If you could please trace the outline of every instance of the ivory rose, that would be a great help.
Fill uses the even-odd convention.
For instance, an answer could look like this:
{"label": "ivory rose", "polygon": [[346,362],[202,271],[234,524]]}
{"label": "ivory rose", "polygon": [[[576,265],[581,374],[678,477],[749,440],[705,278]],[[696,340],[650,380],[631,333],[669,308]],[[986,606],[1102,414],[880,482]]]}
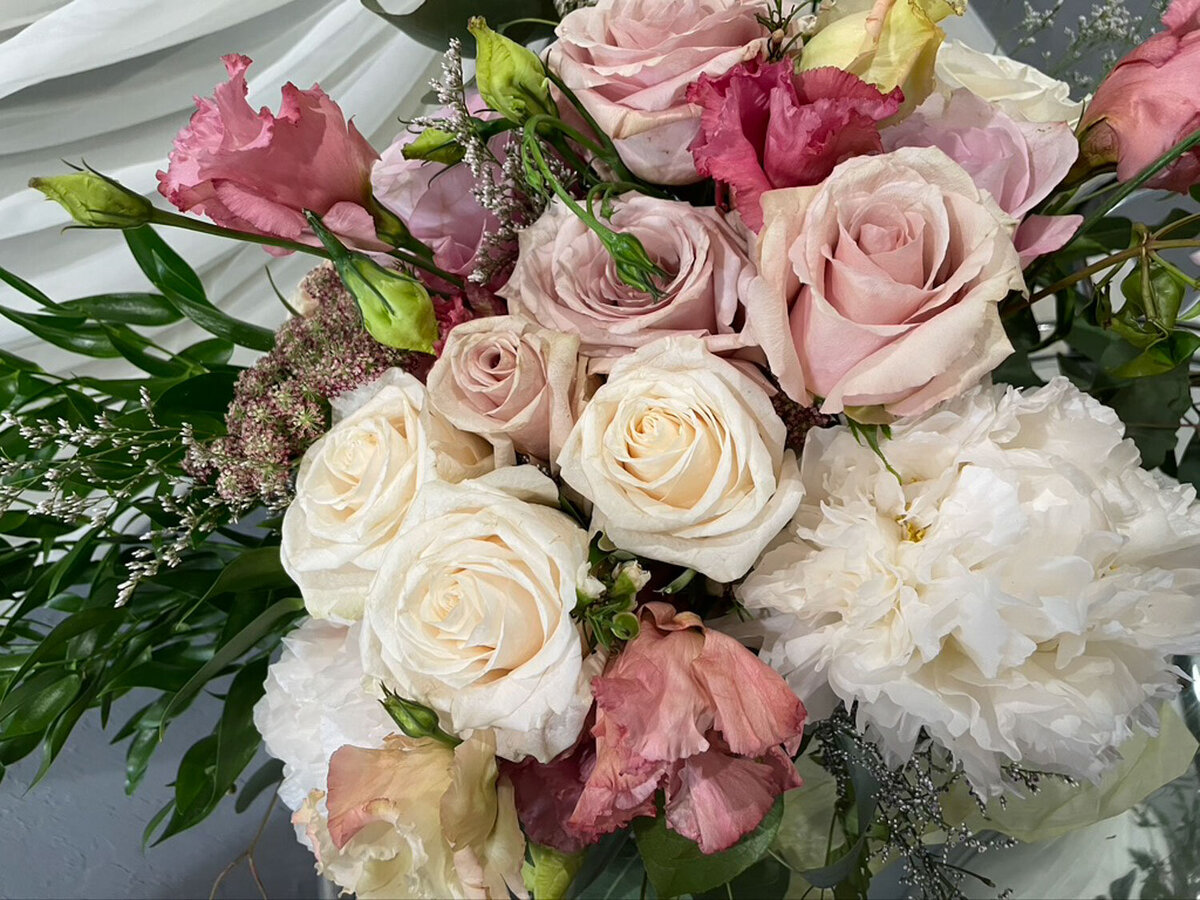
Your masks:
{"label": "ivory rose", "polygon": [[[292,821],[306,830],[321,873],[363,900],[387,900],[395,897],[508,899],[511,890],[517,897],[528,897],[521,875],[525,844],[516,816],[512,785],[496,769],[494,736],[483,731],[455,748],[434,740],[389,736],[382,750],[343,746],[333,754],[329,767],[327,795],[315,790]],[[323,799],[328,815],[319,810]]]}
{"label": "ivory rose", "polygon": [[762,197],[765,223],[756,246],[759,273],[747,300],[749,329],[765,352],[771,369],[788,395],[802,404],[821,397],[823,413],[837,413],[848,407],[881,406],[892,415],[915,415],[973,385],[1012,352],[997,307],[1010,291],[1025,289],[1019,258],[1013,243],[1014,221],[955,163],[937,148],[903,148],[887,154],[845,161],[822,185],[769,192]]}
{"label": "ivory rose", "polygon": [[506,468],[457,485],[440,482],[427,483],[414,501],[406,526],[387,549],[386,558],[367,594],[362,647],[365,672],[401,696],[437,710],[447,731],[460,736],[479,729],[496,728],[500,756],[515,760],[529,754],[545,762],[575,742],[591,703],[590,678],[584,675],[584,645],[571,615],[580,579],[586,575],[589,536],[558,509],[557,485],[532,466]]}
{"label": "ivory rose", "polygon": [[818,31],[804,46],[799,65],[802,70],[831,66],[843,69],[886,92],[898,87],[904,92],[904,111],[910,111],[933,91],[935,61],[945,34],[937,24],[953,14],[963,15],[967,0],[838,0],[824,6],[818,20]]}
{"label": "ivory rose", "polygon": [[741,239],[715,209],[628,193],[614,201],[609,227],[636,236],[656,263],[669,273],[658,300],[619,281],[610,255],[596,234],[561,201],[555,201],[533,225],[520,233],[518,263],[507,285],[499,292],[508,302],[511,315],[549,329],[580,335],[582,354],[590,358],[592,371],[607,371],[615,359],[663,336],[685,334],[701,337],[715,353],[736,351],[750,343],[740,332],[742,315],[741,298],[754,274]]}
{"label": "ivory rose", "polygon": [[982,99],[999,107],[1012,117],[1029,122],[1048,123],[1057,122],[1075,126],[1083,112],[1084,104],[1071,99],[1070,86],[1043,73],[1037,69],[1007,57],[984,53],[957,41],[945,41],[939,50],[935,70],[937,86],[943,94],[964,88]]}
{"label": "ivory rose", "polygon": [[431,371],[427,383],[432,405],[459,429],[483,436],[507,450],[513,449],[543,461],[554,461],[583,404],[587,380],[578,351],[580,342],[578,336],[547,330],[510,316],[493,316],[462,323],[451,332],[442,354]]}
{"label": "ivory rose", "polygon": [[558,41],[549,49],[548,64],[579,99],[603,131],[612,138],[624,162],[638,176],[661,184],[686,184],[700,180],[688,149],[698,130],[700,111],[686,100],[687,87],[703,74],[718,75],[765,52],[769,37],[755,16],[767,11],[766,4],[757,0],[601,0],[593,6],[578,9],[564,17],[556,31]]}
{"label": "ivory rose", "polygon": [[456,481],[489,472],[497,462],[486,440],[460,431],[430,408],[424,387],[413,376],[394,368],[374,382],[333,400],[333,428],[306,451],[297,474],[296,494],[283,519],[281,554],[283,566],[300,588],[309,614],[346,623],[361,618],[367,586],[383,559],[389,541],[403,524],[419,487],[432,480]]}
{"label": "ivory rose", "polygon": [[247,87],[245,73],[252,61],[243,55],[223,56],[230,81],[216,87],[213,99],[196,99],[197,108],[188,127],[178,134],[167,171],[158,171],[159,191],[179,209],[208,216],[219,225],[236,230],[320,245],[303,214],[306,209],[319,214],[328,230],[361,249],[387,249],[378,238],[371,211],[371,167],[379,156],[319,86],[303,92],[290,83],[284,85],[282,106],[277,117],[264,108],[256,113],[246,101]]}
{"label": "ivory rose", "polygon": [[688,99],[703,109],[700,133],[691,147],[698,171],[732,188],[734,205],[747,226],[757,231],[762,225],[761,194],[771,189],[820,183],[843,159],[883,151],[877,123],[897,113],[903,98],[898,88],[886,96],[856,76],[835,68],[823,68],[795,74],[791,60],[771,64],[747,63],[718,78],[703,77],[688,90]]}
{"label": "ivory rose", "polygon": [[[1094,164],[1116,163],[1118,180],[1127,182],[1165,153],[1200,128],[1200,97],[1196,94],[1200,76],[1200,0],[1174,0],[1162,18],[1167,30],[1157,33],[1122,59],[1104,80],[1089,103],[1080,127],[1085,159]],[[1146,185],[1186,194],[1192,186],[1200,183],[1200,151],[1191,150]]]}
{"label": "ivory rose", "polygon": [[592,529],[603,532],[617,545],[653,559],[689,567],[725,583],[741,577],[796,510],[801,498],[795,454],[784,448],[787,433],[766,392],[750,376],[710,353],[696,338],[678,337],[660,340],[621,360],[587,405],[558,458],[563,480],[593,503]]}
{"label": "ivory rose", "polygon": [[1078,142],[1070,126],[1061,122],[1038,123],[1019,120],[967,90],[957,90],[947,98],[935,93],[907,119],[883,131],[883,143],[890,151],[900,147],[937,146],[968,172],[978,187],[989,192],[1004,212],[1023,222],[1014,238],[1024,266],[1040,255],[1058,250],[1074,235],[1082,221],[1082,216],[1026,216],[1062,182],[1079,154]]}

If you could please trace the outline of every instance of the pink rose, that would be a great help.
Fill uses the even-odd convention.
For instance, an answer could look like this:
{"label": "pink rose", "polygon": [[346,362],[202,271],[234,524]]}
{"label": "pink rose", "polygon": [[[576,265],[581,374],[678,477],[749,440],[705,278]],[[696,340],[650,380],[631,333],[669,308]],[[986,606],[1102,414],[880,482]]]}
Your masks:
{"label": "pink rose", "polygon": [[671,605],[654,601],[641,608],[641,632],[593,683],[597,706],[595,727],[596,757],[566,828],[588,840],[626,826],[634,817],[655,815],[655,793],[665,790],[667,826],[697,842],[705,854],[729,848],[758,825],[781,793],[802,784],[789,757],[798,746],[806,715],[804,706],[776,673],[733,638],[705,626],[693,612],[678,613]]}
{"label": "pink rose", "polygon": [[770,367],[787,394],[800,403],[822,397],[821,412],[835,413],[847,407],[882,406],[892,415],[915,415],[962,391],[988,373],[1012,352],[999,317],[998,303],[1012,291],[1025,289],[1019,259],[1012,240],[1015,224],[961,167],[936,148],[905,148],[880,156],[855,158],[840,165],[822,185],[772,191],[763,196],[764,225],[756,246],[759,273],[747,300],[749,329],[765,351]]}
{"label": "pink rose", "polygon": [[989,192],[1005,213],[1024,221],[1014,238],[1023,266],[1042,255],[1059,249],[1070,240],[1082,222],[1082,216],[1025,216],[1063,181],[1078,155],[1078,142],[1070,126],[1062,122],[1032,122],[1014,119],[999,108],[966,90],[957,90],[948,99],[936,93],[904,121],[883,131],[883,143],[890,151],[900,147],[938,147],[968,172],[978,187]]}
{"label": "pink rose", "polygon": [[[1120,61],[1098,88],[1083,117],[1081,128],[1084,157],[1094,164],[1116,163],[1119,181],[1128,181],[1200,127],[1200,20],[1200,0],[1174,0],[1162,19],[1168,30],[1154,35]],[[1184,193],[1200,182],[1200,149],[1193,149],[1147,184],[1152,187]]]}
{"label": "pink rose", "polygon": [[755,16],[766,12],[766,3],[743,0],[601,0],[594,7],[578,9],[565,17],[557,28],[558,41],[549,50],[548,65],[576,95],[604,132],[613,138],[624,161],[634,173],[650,181],[665,184],[685,184],[700,181],[688,149],[699,128],[700,110],[687,102],[687,87],[702,75],[716,76],[764,53],[769,37]]}
{"label": "pink rose", "polygon": [[554,460],[570,432],[582,403],[587,380],[578,355],[579,337],[545,330],[510,316],[480,318],[457,326],[451,333],[426,382],[432,403],[450,422],[471,433],[482,435],[498,446],[505,446],[544,461]]}
{"label": "pink rose", "polygon": [[[223,56],[230,81],[217,86],[212,99],[197,98],[191,123],[176,136],[167,172],[158,171],[159,191],[179,209],[205,215],[225,228],[319,245],[302,212],[306,209],[318,214],[332,233],[363,250],[387,249],[379,239],[369,207],[371,200],[371,168],[378,155],[338,107],[318,86],[303,92],[290,83],[284,85],[279,116],[264,108],[256,113],[246,101],[247,89],[245,73],[252,61],[243,55]],[[269,250],[278,255],[288,251]]]}
{"label": "pink rose", "polygon": [[510,314],[553,330],[580,335],[582,353],[593,360],[592,371],[608,371],[614,359],[661,337],[682,334],[703,338],[713,353],[731,352],[752,344],[740,331],[743,294],[754,274],[742,241],[716,210],[630,193],[615,200],[609,224],[614,231],[627,232],[640,239],[651,258],[669,274],[658,300],[619,281],[610,255],[594,232],[561,201],[554,202],[537,222],[520,233],[518,262],[508,284],[498,292],[508,301]]}
{"label": "pink rose", "polygon": [[[486,235],[499,229],[499,223],[494,215],[480,205],[474,194],[476,181],[469,166],[463,163],[450,166],[430,161],[405,159],[402,151],[419,135],[405,131],[382,154],[371,175],[374,192],[379,201],[403,221],[414,236],[433,250],[436,265],[452,274],[468,277],[474,269]],[[472,113],[483,117],[485,108],[477,94],[468,95],[468,105]],[[490,143],[489,148],[503,161],[506,138],[497,136]]]}
{"label": "pink rose", "polygon": [[825,179],[837,164],[851,157],[882,152],[878,123],[897,113],[904,96],[898,87],[886,96],[856,76],[836,68],[819,68],[795,74],[791,61],[765,65],[752,60],[715,79],[705,75],[687,91],[687,100],[703,109],[700,132],[690,147],[699,173],[732,187],[734,204],[747,226],[757,231],[762,226],[761,194],[771,189],[816,184]]}

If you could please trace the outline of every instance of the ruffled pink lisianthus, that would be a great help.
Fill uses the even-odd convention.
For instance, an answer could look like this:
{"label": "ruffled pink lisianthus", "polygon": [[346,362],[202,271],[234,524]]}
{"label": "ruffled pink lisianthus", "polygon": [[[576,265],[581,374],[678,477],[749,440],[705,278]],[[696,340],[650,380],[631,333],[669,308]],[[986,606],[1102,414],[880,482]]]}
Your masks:
{"label": "ruffled pink lisianthus", "polygon": [[688,89],[687,100],[703,109],[700,132],[690,147],[698,172],[732,188],[734,205],[747,225],[757,231],[763,223],[760,196],[770,189],[811,185],[821,182],[846,158],[882,152],[878,123],[898,112],[904,97],[899,87],[885,95],[853,74],[834,68],[819,68],[795,74],[791,62],[767,64],[754,60],[715,78],[704,75]]}
{"label": "ruffled pink lisianthus", "polygon": [[286,83],[278,116],[264,108],[256,113],[246,101],[248,56],[232,55],[222,57],[230,80],[216,87],[213,98],[196,98],[197,111],[175,140],[167,172],[158,171],[159,191],[181,211],[199,213],[230,229],[318,245],[303,213],[305,209],[317,213],[331,231],[348,244],[367,250],[387,249],[376,236],[375,222],[368,208],[371,200],[371,168],[378,155],[352,124],[347,122],[340,108],[317,85],[306,92]]}
{"label": "ruffled pink lisianthus", "polygon": [[802,784],[789,757],[798,746],[806,715],[804,706],[778,675],[733,638],[705,626],[694,613],[676,611],[670,604],[655,602],[641,608],[641,632],[592,684],[596,702],[593,746],[586,741],[547,766],[527,766],[513,775],[519,815],[534,839],[570,852],[626,825],[635,817],[656,815],[655,794],[665,790],[667,826],[697,843],[705,854],[730,848],[758,825],[781,793]]}

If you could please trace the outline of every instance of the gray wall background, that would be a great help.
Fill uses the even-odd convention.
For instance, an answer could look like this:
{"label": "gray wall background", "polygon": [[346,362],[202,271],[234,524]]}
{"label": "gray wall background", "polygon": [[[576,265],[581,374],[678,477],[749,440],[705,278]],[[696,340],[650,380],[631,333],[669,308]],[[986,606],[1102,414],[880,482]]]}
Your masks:
{"label": "gray wall background", "polygon": [[[29,793],[25,792],[37,769],[37,755],[11,768],[0,788],[0,898],[176,898],[207,897],[218,875],[250,845],[269,802],[264,796],[244,815],[234,813],[232,800],[199,827],[142,853],[141,836],[144,826],[172,794],[169,786],[179,757],[191,743],[208,733],[220,712],[216,704],[199,702],[167,732],[165,744],[155,755],[141,789],[132,799],[123,795],[124,747],[110,745],[95,716],[84,719],[47,778]],[[316,897],[318,887],[310,854],[296,842],[286,811],[276,807],[254,854],[260,875],[270,898]],[[1012,47],[1024,9],[1018,0],[973,0],[972,5],[1004,46]],[[216,896],[224,898],[250,898],[259,896],[244,861],[225,881]],[[1038,47],[1016,51],[1016,55],[1039,65],[1042,50],[1060,51],[1067,44],[1059,28],[1041,35]],[[1072,22],[1092,8],[1092,0],[1067,0],[1059,16],[1062,23]],[[1152,0],[1128,0],[1127,7],[1143,11],[1141,29],[1153,29]],[[113,713],[114,724],[138,706],[136,699],[129,699]],[[1053,0],[1034,0],[1036,6],[1049,7]],[[1096,71],[1103,67],[1098,57],[1091,62]]]}

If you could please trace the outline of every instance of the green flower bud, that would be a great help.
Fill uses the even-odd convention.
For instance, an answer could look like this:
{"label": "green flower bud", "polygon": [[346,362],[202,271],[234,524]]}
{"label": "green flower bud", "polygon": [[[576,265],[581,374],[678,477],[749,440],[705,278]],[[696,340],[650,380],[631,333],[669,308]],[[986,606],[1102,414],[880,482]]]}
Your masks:
{"label": "green flower bud", "polygon": [[636,236],[626,233],[609,231],[607,234],[601,233],[600,238],[613,258],[618,277],[627,285],[657,298],[662,295],[655,281],[656,278],[665,278],[669,275],[650,258],[644,246]]}
{"label": "green flower bud", "polygon": [[432,738],[451,745],[456,745],[461,742],[444,732],[440,727],[437,714],[431,709],[400,697],[383,686],[384,698],[380,701],[385,710],[405,735],[414,738]]}
{"label": "green flower bud", "polygon": [[327,249],[344,285],[358,303],[367,331],[381,344],[398,349],[432,353],[439,334],[435,311],[429,293],[419,281],[395,270],[385,269],[366,256],[348,251],[322,224],[315,214],[307,213],[311,227]]}
{"label": "green flower bud", "polygon": [[428,128],[416,139],[402,148],[404,158],[410,160],[423,160],[441,163],[447,165],[456,165],[466,156],[464,149],[449,132],[435,128]]}
{"label": "green flower bud", "polygon": [[135,228],[149,223],[154,213],[153,205],[144,197],[125,188],[114,181],[89,171],[29,180],[29,186],[40,191],[48,198],[61,204],[79,225],[92,228]]}
{"label": "green flower bud", "polygon": [[491,30],[483,18],[475,17],[470,20],[468,27],[477,44],[477,59],[476,78],[480,94],[489,107],[513,122],[521,124],[536,115],[557,116],[557,109],[550,96],[547,76],[540,59],[529,49]]}

